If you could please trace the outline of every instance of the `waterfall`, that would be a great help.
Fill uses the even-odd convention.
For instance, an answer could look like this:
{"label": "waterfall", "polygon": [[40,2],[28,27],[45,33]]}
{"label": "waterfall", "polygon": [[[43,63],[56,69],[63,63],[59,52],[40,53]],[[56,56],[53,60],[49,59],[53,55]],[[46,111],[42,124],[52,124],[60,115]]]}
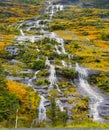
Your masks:
{"label": "waterfall", "polygon": [[69,68],[72,68],[72,65],[70,61],[69,66]]}
{"label": "waterfall", "polygon": [[31,87],[33,87],[33,83],[32,80],[34,79],[30,79],[29,78],[28,83],[27,85]]}
{"label": "waterfall", "polygon": [[25,30],[29,31],[33,28],[37,27],[34,25],[29,27]]}
{"label": "waterfall", "polygon": [[59,106],[60,111],[63,112],[64,110],[62,103],[59,99],[56,99],[56,105]]}
{"label": "waterfall", "polygon": [[51,38],[55,38],[54,39],[57,37],[56,33],[52,32],[51,33]]}
{"label": "waterfall", "polygon": [[49,69],[50,73],[49,79],[50,85],[51,86],[53,86],[51,85],[56,84],[57,80],[56,75],[55,66],[50,64],[50,71]]}
{"label": "waterfall", "polygon": [[61,51],[59,50],[57,45],[55,45],[55,47],[57,54],[61,54]]}
{"label": "waterfall", "polygon": [[60,10],[61,12],[64,8],[64,6],[62,5],[60,5]]}
{"label": "waterfall", "polygon": [[61,61],[63,66],[66,67],[67,67],[67,65],[65,61],[63,60]]}
{"label": "waterfall", "polygon": [[87,69],[79,66],[80,65],[76,64],[76,71],[78,72],[79,76],[79,86],[86,92],[89,97],[91,101],[90,106],[89,104],[90,108],[90,112],[92,116],[94,121],[103,121],[103,118],[100,116],[99,111],[98,109],[100,105],[104,100],[104,98],[98,93],[93,90],[91,84],[90,86],[87,80],[88,74],[88,73]]}
{"label": "waterfall", "polygon": [[56,9],[58,10],[55,11],[59,11],[59,9],[60,5],[56,5]]}
{"label": "waterfall", "polygon": [[64,47],[64,42],[61,42],[62,52],[65,54],[67,54]]}
{"label": "waterfall", "polygon": [[37,48],[36,50],[39,52],[41,51]]}
{"label": "waterfall", "polygon": [[[48,57],[46,57],[46,61],[45,64],[50,66],[50,68],[49,73],[50,71],[49,79],[48,79],[50,83],[50,88],[54,87],[54,88],[58,90],[59,93],[60,91],[60,90],[57,83],[57,79],[56,75],[55,66],[49,63],[51,62],[48,60]],[[58,107],[59,105],[60,111],[64,111],[64,109],[60,100],[58,99],[57,98],[56,103]]]}
{"label": "waterfall", "polygon": [[48,6],[45,12],[46,13],[50,14],[49,17],[50,15],[50,19],[51,21],[54,14],[55,13],[64,9],[63,6],[63,5],[56,4],[58,5],[53,5],[53,3],[52,2],[48,2],[49,5]]}
{"label": "waterfall", "polygon": [[71,60],[71,54],[68,54],[68,59]]}
{"label": "waterfall", "polygon": [[43,121],[46,120],[46,109],[44,105],[45,100],[46,101],[44,97],[41,95],[40,96],[41,100],[40,98],[39,108],[39,112],[38,115],[39,121]]}
{"label": "waterfall", "polygon": [[48,57],[46,57],[45,65],[51,66],[50,65],[50,60],[49,62]]}
{"label": "waterfall", "polygon": [[24,21],[21,21],[23,22],[19,24],[16,28],[17,29],[18,29],[22,26]]}
{"label": "waterfall", "polygon": [[25,35],[23,31],[24,30],[20,30],[21,35],[24,36],[25,36]]}
{"label": "waterfall", "polygon": [[60,44],[62,51],[63,54],[67,54],[64,47],[64,40],[62,38],[58,38],[57,40],[61,45]]}
{"label": "waterfall", "polygon": [[[48,2],[47,8],[45,9],[45,13],[41,12],[43,13],[37,18],[34,18],[29,20],[23,21],[17,28],[21,34],[20,36],[16,37],[16,40],[18,44],[22,43],[24,45],[29,48],[29,47],[28,43],[31,42],[33,43],[43,39],[44,38],[49,38],[54,40],[58,42],[57,43],[53,45],[53,49],[52,52],[56,52],[58,54],[66,54],[67,58],[62,55],[55,56],[56,61],[53,61],[54,63],[59,61],[60,64],[60,62],[62,63],[61,67],[51,63],[53,62],[49,60],[47,56],[46,59],[46,60],[45,64],[49,71],[48,81],[50,82],[49,88],[47,90],[47,85],[41,86],[43,85],[39,86],[35,85],[35,80],[37,80],[37,74],[40,72],[38,71],[37,70],[31,78],[27,77],[23,78],[18,77],[20,76],[14,77],[12,74],[6,78],[8,78],[11,80],[22,82],[29,85],[30,86],[36,91],[38,92],[40,96],[40,100],[38,109],[39,111],[38,115],[39,121],[43,121],[46,120],[46,110],[45,106],[48,108],[50,104],[50,102],[48,103],[46,99],[48,95],[49,89],[52,88],[56,89],[59,93],[59,99],[56,99],[55,101],[57,106],[59,106],[60,111],[64,111],[64,108],[68,108],[69,116],[69,120],[72,115],[71,111],[74,105],[73,103],[69,104],[68,100],[72,99],[73,95],[71,94],[68,95],[68,97],[64,97],[64,93],[62,92],[66,91],[66,88],[61,87],[62,93],[60,90],[58,84],[58,78],[60,82],[67,82],[67,78],[65,81],[64,77],[61,77],[61,75],[57,75],[60,76],[57,78],[56,75],[56,71],[55,66],[59,67],[60,70],[63,64],[63,67],[67,67],[72,68],[73,66],[71,60],[72,62],[73,55],[66,52],[64,44],[65,44],[64,40],[55,33],[48,30],[47,31],[48,26],[52,23],[50,23],[55,13],[64,9],[64,6],[60,4],[56,4],[55,1],[50,1],[52,2]],[[103,120],[100,115],[100,114],[103,115],[103,112],[106,117],[109,112],[109,110],[106,111],[108,102],[108,99],[106,102],[103,100],[105,100],[102,96],[93,90],[92,86],[88,83],[87,79],[88,75],[88,70],[82,67],[80,67],[77,63],[76,66],[76,71],[78,72],[79,82],[79,87],[89,96],[90,100],[90,105],[89,103],[90,111],[90,115],[92,115],[94,121],[101,121]],[[36,53],[40,52],[39,55],[36,56],[37,59],[44,58],[46,57],[44,55],[46,51],[44,50],[44,54],[43,52],[43,47],[41,51],[41,46],[36,44],[32,47],[38,52]],[[50,18],[51,19],[42,19],[44,18],[43,16],[47,14]],[[31,31],[28,35],[26,35],[26,31],[24,35],[24,30]],[[23,24],[24,22],[26,26],[22,26],[24,27],[21,29],[20,29]],[[15,61],[13,61],[13,64],[15,64]],[[27,45],[25,44],[26,42],[27,44]],[[103,102],[104,102],[104,104],[102,104]],[[41,71],[44,69],[40,70]],[[34,36],[33,34],[34,32]],[[36,49],[35,47],[36,45]]]}
{"label": "waterfall", "polygon": [[35,37],[33,35],[30,40],[33,44],[35,41]]}
{"label": "waterfall", "polygon": [[51,9],[50,19],[51,21],[54,14],[54,6],[52,4]]}
{"label": "waterfall", "polygon": [[55,66],[54,65],[50,65],[50,69],[49,72],[50,70],[49,80],[50,84],[50,88],[52,88],[52,87],[58,90],[59,93],[60,91],[60,90],[57,83],[57,79],[56,75]]}
{"label": "waterfall", "polygon": [[34,87],[33,80],[37,80],[37,75],[39,72],[39,70],[35,72],[34,76],[30,79],[28,81],[28,86]]}
{"label": "waterfall", "polygon": [[52,87],[58,90],[59,93],[60,91],[60,90],[58,86],[57,81],[56,73],[55,66],[50,63],[50,59],[49,61],[47,56],[46,59],[45,65],[47,65],[51,68],[49,70],[50,74],[48,80],[50,82],[50,86],[48,87],[52,88]]}
{"label": "waterfall", "polygon": [[40,20],[37,20],[36,23],[36,27],[40,27],[39,22],[40,24]]}
{"label": "waterfall", "polygon": [[35,80],[37,80],[37,74],[41,71],[39,70],[37,71],[36,71],[32,79]]}

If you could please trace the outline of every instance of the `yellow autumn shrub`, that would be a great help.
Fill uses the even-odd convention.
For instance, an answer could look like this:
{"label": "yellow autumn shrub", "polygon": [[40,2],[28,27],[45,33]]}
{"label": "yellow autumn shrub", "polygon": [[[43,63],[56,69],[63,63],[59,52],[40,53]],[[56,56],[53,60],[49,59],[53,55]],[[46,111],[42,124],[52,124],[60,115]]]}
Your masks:
{"label": "yellow autumn shrub", "polygon": [[39,100],[38,93],[33,90],[33,89],[28,86],[21,83],[14,82],[14,81],[9,80],[8,79],[7,84],[9,91],[13,92],[14,93],[18,96],[21,101],[23,108],[26,109],[31,107],[31,109],[35,109],[39,106],[38,105]]}

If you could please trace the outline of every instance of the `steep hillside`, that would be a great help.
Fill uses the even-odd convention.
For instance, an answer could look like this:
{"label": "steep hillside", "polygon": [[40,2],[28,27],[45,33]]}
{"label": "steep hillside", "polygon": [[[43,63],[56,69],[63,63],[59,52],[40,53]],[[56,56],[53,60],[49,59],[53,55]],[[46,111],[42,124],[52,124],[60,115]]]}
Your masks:
{"label": "steep hillside", "polygon": [[[59,127],[76,128],[109,128],[109,48],[109,9],[105,9],[93,8],[93,3],[84,0],[79,1],[75,0],[74,1],[68,0],[59,2],[59,0],[52,1],[24,0],[7,0],[0,3],[0,35],[1,39],[0,44],[0,116],[0,128],[6,127],[7,128],[22,128],[51,127],[61,128]],[[73,5],[69,4],[73,2]]]}

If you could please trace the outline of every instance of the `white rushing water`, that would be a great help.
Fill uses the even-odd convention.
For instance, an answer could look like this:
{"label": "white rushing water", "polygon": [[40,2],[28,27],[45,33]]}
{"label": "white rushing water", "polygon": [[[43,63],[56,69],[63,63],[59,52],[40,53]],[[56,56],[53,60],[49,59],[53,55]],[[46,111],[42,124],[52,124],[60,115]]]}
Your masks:
{"label": "white rushing water", "polygon": [[50,87],[55,84],[56,84],[57,80],[56,75],[55,66],[51,64],[49,60],[48,59],[47,57],[46,59],[46,63],[44,63],[50,67],[49,72],[50,72],[49,79],[48,79],[50,83]]}
{"label": "white rushing water", "polygon": [[33,77],[33,80],[37,80],[37,74],[41,71],[39,70],[37,71],[36,71]]}
{"label": "white rushing water", "polygon": [[33,44],[35,41],[35,37],[33,35],[30,40]]}
{"label": "white rushing water", "polygon": [[54,11],[54,6],[51,6],[51,9],[50,20],[52,20],[52,18],[55,12]]}
{"label": "white rushing water", "polygon": [[55,47],[57,54],[61,54],[61,51],[59,50],[57,45],[55,45]]}
{"label": "white rushing water", "polygon": [[62,103],[59,99],[56,99],[56,104],[59,108],[62,113],[64,110]]}
{"label": "white rushing water", "polygon": [[56,40],[57,40],[57,43],[58,41],[61,45],[60,46],[62,50],[63,55],[64,54],[67,54],[64,47],[64,40],[63,39],[58,37]]}
{"label": "white rushing water", "polygon": [[57,35],[56,33],[52,32],[51,33],[50,38],[56,39],[55,40],[59,43],[61,44],[59,45],[61,48],[61,51],[60,50],[59,50],[57,45],[55,45],[56,50],[58,54],[61,54],[61,52],[62,51],[63,54],[67,54],[66,50],[65,52],[64,44],[64,40]]}
{"label": "white rushing water", "polygon": [[25,35],[22,29],[21,28],[20,32],[22,36],[26,36]]}
{"label": "white rushing water", "polygon": [[55,85],[57,81],[56,75],[55,66],[51,64],[50,65],[50,69],[49,72],[50,70],[49,82],[51,83],[50,85],[51,87],[54,83]]}
{"label": "white rushing water", "polygon": [[39,121],[43,121],[46,120],[46,109],[44,105],[44,103],[46,100],[41,94],[40,97],[39,110],[38,117]]}
{"label": "white rushing water", "polygon": [[49,61],[47,56],[46,59],[45,65],[48,65],[50,67],[49,72],[50,74],[48,80],[50,83],[49,89],[50,88],[54,88],[54,85],[55,87],[58,91],[59,93],[60,91],[60,90],[57,84],[57,80],[56,73],[55,66],[50,63],[50,59]]}
{"label": "white rushing water", "polygon": [[91,84],[90,86],[87,80],[88,74],[87,68],[86,70],[85,68],[78,66],[80,65],[76,64],[76,71],[78,72],[79,76],[79,86],[86,92],[89,97],[91,101],[90,107],[90,111],[94,121],[103,121],[103,118],[100,116],[98,108],[100,105],[104,100],[104,98],[98,93],[93,90]]}
{"label": "white rushing water", "polygon": [[66,67],[67,67],[67,63],[63,60],[61,61],[63,66]]}
{"label": "white rushing water", "polygon": [[48,7],[46,9],[45,13],[49,14],[50,18],[51,21],[53,16],[56,12],[61,11],[64,9],[64,6],[59,4],[54,5],[52,2],[48,2]]}
{"label": "white rushing water", "polygon": [[34,76],[30,79],[28,81],[28,86],[30,86],[34,88],[33,85],[34,87],[33,80],[37,80],[37,74],[41,71],[39,70],[35,72]]}
{"label": "white rushing water", "polygon": [[35,25],[37,26],[35,27],[40,27],[40,23],[39,25],[40,21],[41,20],[37,20]]}
{"label": "white rushing water", "polygon": [[69,68],[72,68],[72,63],[70,62],[69,64]]}

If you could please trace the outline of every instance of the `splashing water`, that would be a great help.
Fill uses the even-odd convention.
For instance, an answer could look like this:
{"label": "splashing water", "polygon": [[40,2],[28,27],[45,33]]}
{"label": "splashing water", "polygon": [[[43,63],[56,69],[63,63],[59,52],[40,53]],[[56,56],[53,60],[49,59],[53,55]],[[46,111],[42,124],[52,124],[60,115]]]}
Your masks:
{"label": "splashing water", "polygon": [[51,85],[56,84],[57,80],[56,75],[55,66],[50,64],[50,71],[49,69],[50,73],[49,79],[50,85],[51,86],[53,86]]}
{"label": "splashing water", "polygon": [[62,49],[62,53],[65,54],[67,54],[64,47],[64,40],[62,38],[58,38],[58,42],[62,44],[60,45]]}
{"label": "splashing water", "polygon": [[40,99],[39,107],[39,111],[38,115],[39,121],[43,121],[46,120],[46,109],[44,105],[45,100],[46,101],[44,97],[41,95],[40,94],[41,101]]}
{"label": "splashing water", "polygon": [[59,99],[56,99],[56,105],[59,106],[60,111],[63,112],[64,110],[62,103]]}
{"label": "splashing water", "polygon": [[41,70],[37,71],[36,71],[33,77],[34,78],[29,79],[28,82],[28,86],[34,87],[33,80],[37,80],[37,75],[40,71]]}
{"label": "splashing water", "polygon": [[87,68],[86,70],[85,68],[78,66],[80,65],[76,64],[76,71],[78,72],[79,76],[79,85],[88,95],[91,101],[90,107],[90,111],[94,121],[97,121],[102,122],[103,120],[103,119],[100,115],[98,109],[98,108],[100,105],[104,100],[104,98],[98,93],[93,90],[89,84],[87,80],[88,74]]}
{"label": "splashing water", "polygon": [[55,45],[55,47],[57,54],[61,54],[61,51],[59,50],[57,45]]}
{"label": "splashing water", "polygon": [[25,35],[23,31],[24,30],[20,30],[21,35],[24,36],[25,36]]}
{"label": "splashing water", "polygon": [[33,44],[35,41],[35,37],[33,35],[30,40]]}
{"label": "splashing water", "polygon": [[62,65],[65,67],[67,67],[67,65],[65,61],[63,59],[62,61]]}

